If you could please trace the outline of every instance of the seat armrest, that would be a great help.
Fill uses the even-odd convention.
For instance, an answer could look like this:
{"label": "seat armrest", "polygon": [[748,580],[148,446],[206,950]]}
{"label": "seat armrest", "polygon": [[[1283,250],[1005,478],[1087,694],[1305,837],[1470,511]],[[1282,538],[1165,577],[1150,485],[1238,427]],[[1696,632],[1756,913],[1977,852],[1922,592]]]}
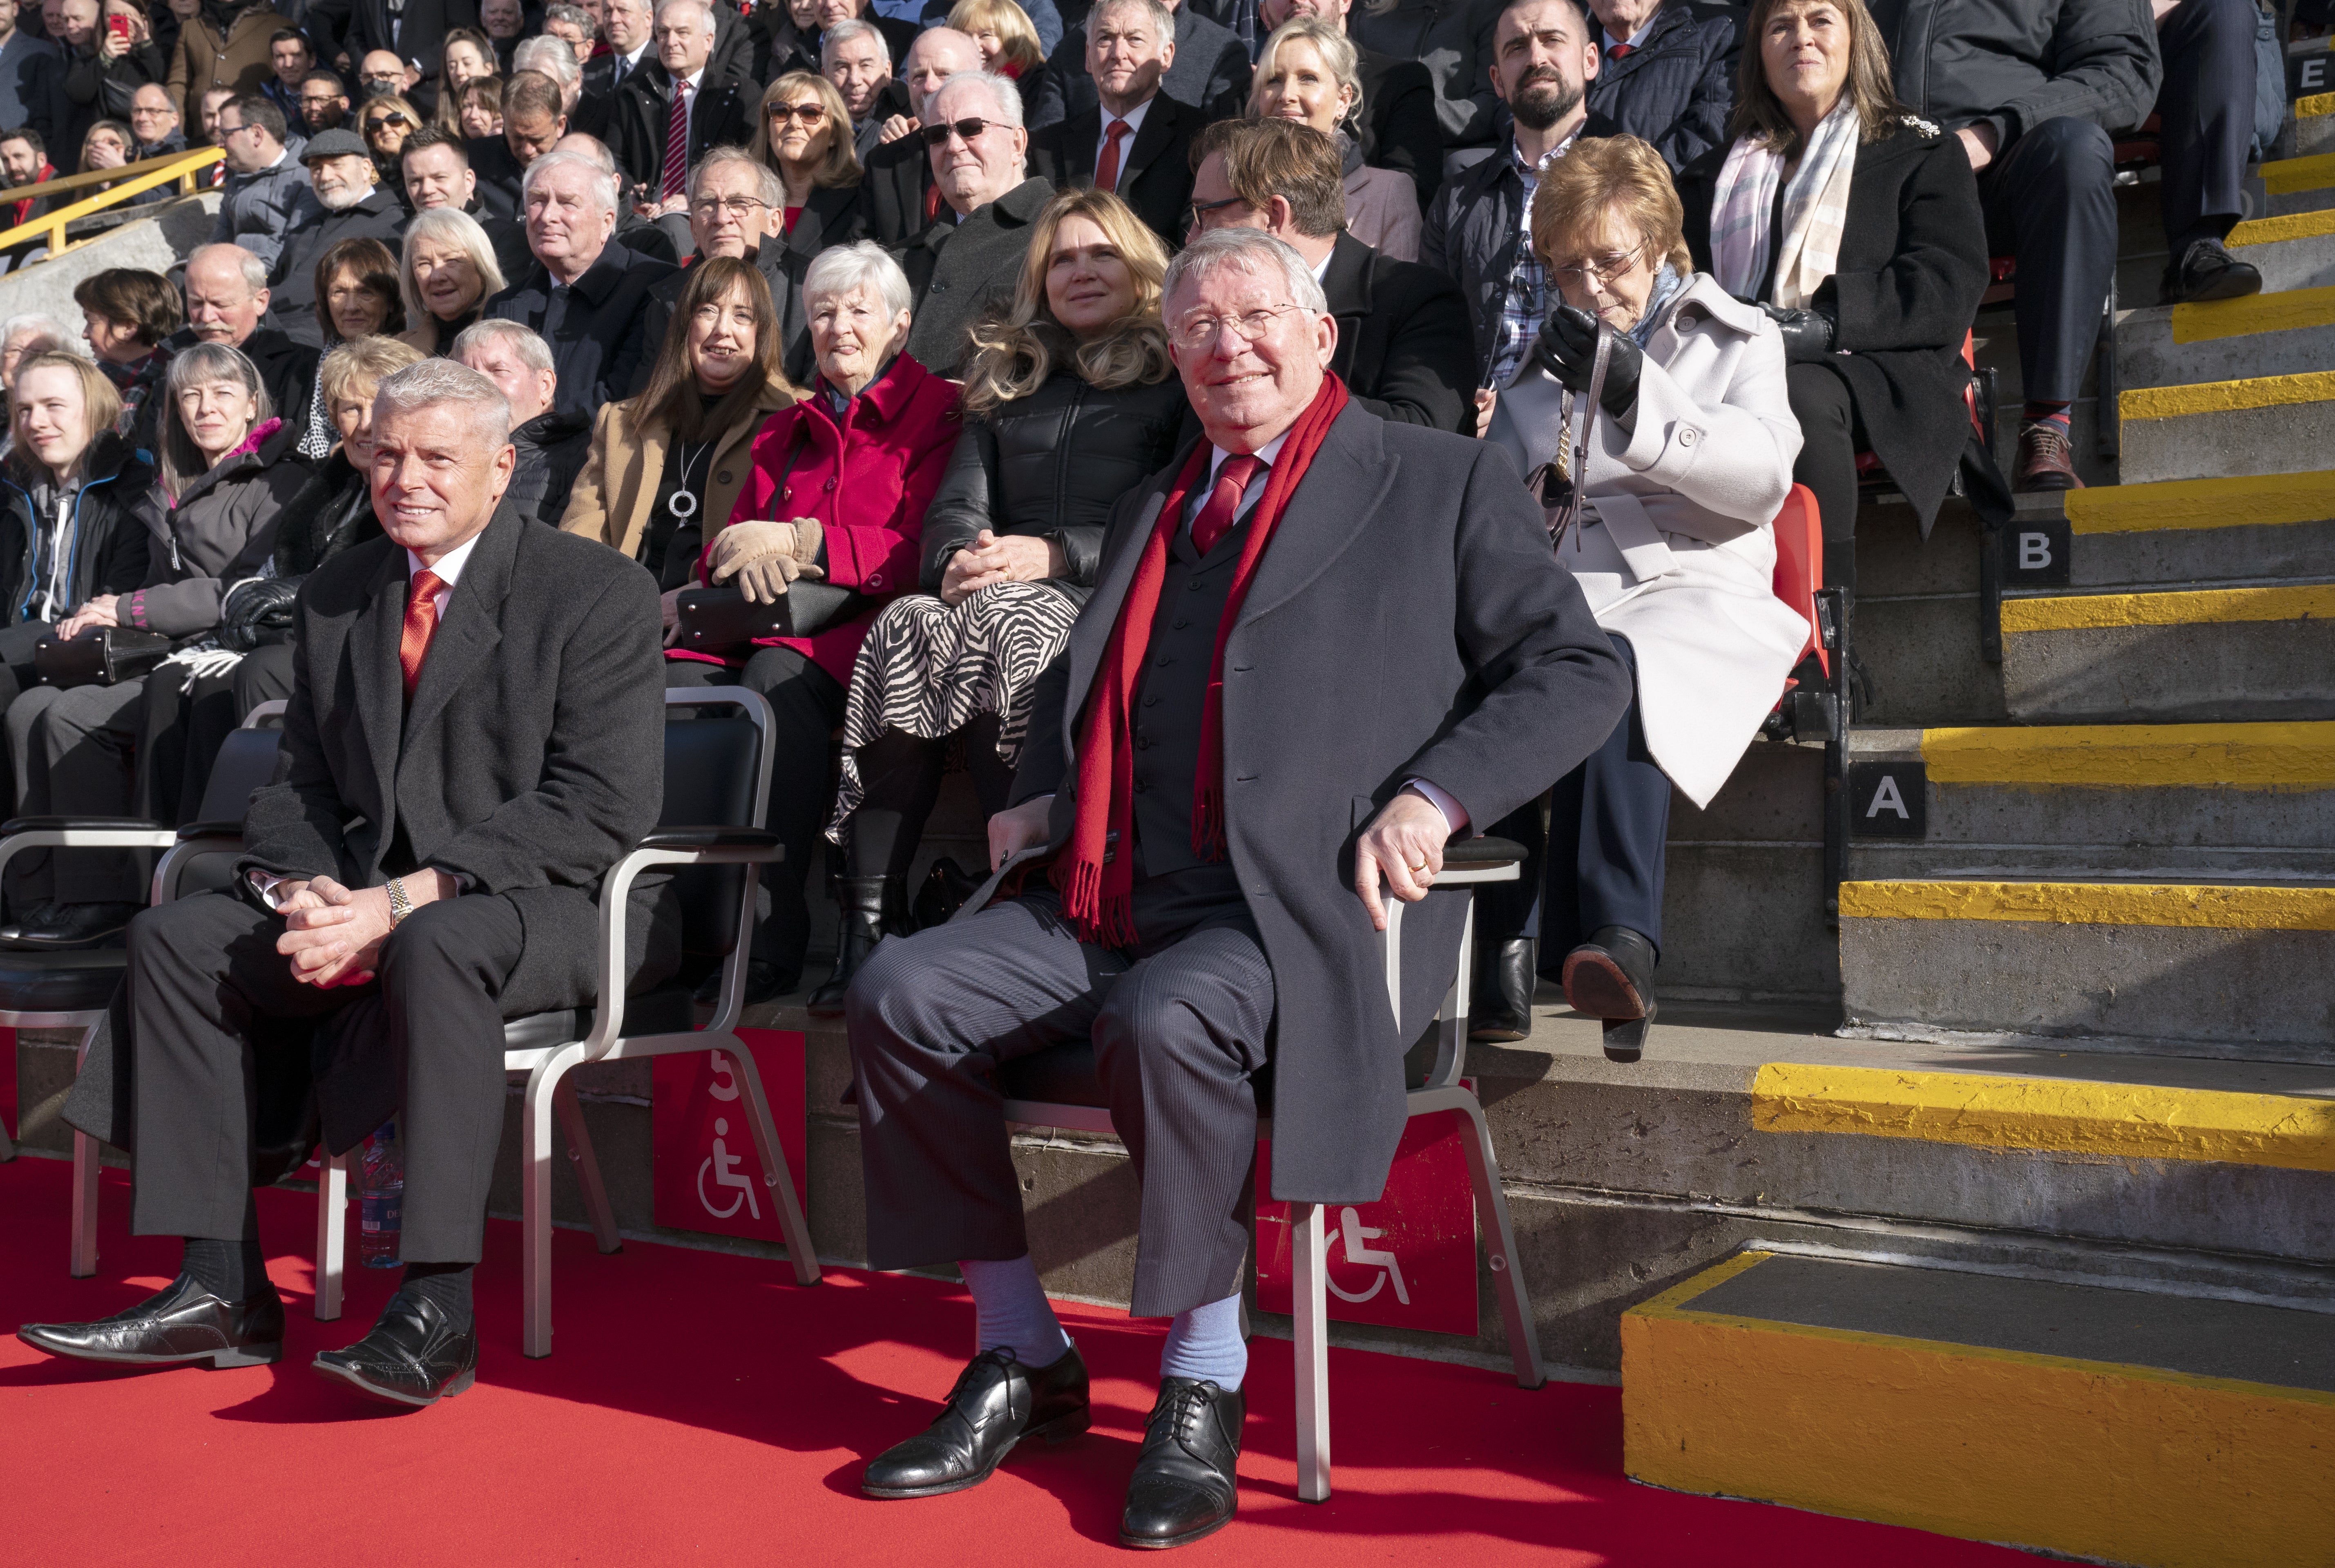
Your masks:
{"label": "seat armrest", "polygon": [[1518,864],[1527,857],[1525,848],[1513,841],[1493,837],[1478,837],[1447,842],[1442,852],[1446,868],[1458,867],[1483,868]]}
{"label": "seat armrest", "polygon": [[231,839],[240,841],[244,826],[240,819],[200,821],[182,825],[177,831],[178,840],[182,843],[201,839]]}
{"label": "seat armrest", "polygon": [[683,849],[702,848],[770,848],[781,844],[779,836],[773,831],[755,828],[712,826],[657,827],[637,841],[636,848]]}
{"label": "seat armrest", "polygon": [[151,819],[128,817],[92,817],[38,816],[14,818],[0,824],[0,837],[35,831],[118,830],[150,829],[168,832],[164,825]]}

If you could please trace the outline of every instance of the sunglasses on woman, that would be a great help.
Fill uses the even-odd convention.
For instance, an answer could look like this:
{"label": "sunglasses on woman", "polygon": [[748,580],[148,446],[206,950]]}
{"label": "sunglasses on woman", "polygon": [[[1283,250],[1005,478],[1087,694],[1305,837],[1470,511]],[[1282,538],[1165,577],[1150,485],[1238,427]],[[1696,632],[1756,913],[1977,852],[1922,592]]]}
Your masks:
{"label": "sunglasses on woman", "polygon": [[807,128],[814,129],[822,124],[827,115],[826,106],[817,102],[809,102],[791,105],[773,104],[769,111],[769,117],[773,122],[798,121]]}
{"label": "sunglasses on woman", "polygon": [[368,132],[378,131],[385,128],[405,128],[413,123],[401,112],[392,112],[376,117],[370,117],[365,120],[363,128]]}

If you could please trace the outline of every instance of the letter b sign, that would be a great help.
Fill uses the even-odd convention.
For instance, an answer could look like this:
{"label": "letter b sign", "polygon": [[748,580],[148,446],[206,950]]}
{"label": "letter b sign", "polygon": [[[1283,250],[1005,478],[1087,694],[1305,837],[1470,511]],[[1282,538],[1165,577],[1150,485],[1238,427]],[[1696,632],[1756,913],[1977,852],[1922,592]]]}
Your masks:
{"label": "letter b sign", "polygon": [[2018,518],[2004,526],[1998,536],[2002,580],[2006,587],[2015,589],[2065,586],[2070,583],[2071,528],[2063,518]]}

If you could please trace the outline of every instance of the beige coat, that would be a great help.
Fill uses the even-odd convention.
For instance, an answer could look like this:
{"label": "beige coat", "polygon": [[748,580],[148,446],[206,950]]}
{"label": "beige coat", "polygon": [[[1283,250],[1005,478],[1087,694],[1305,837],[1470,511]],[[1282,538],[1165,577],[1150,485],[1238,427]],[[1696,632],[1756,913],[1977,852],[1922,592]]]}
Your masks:
{"label": "beige coat", "polygon": [[[635,399],[604,405],[596,421],[586,465],[575,485],[560,525],[564,530],[597,539],[636,559],[666,462],[671,432],[661,420],[635,429]],[[755,415],[722,434],[711,456],[701,515],[706,537],[732,520],[731,513],[751,471],[752,439],[769,416],[792,407],[797,399],[784,385],[773,385],[757,403]]]}
{"label": "beige coat", "polygon": [[[1638,664],[1638,701],[1650,750],[1670,779],[1700,808],[1716,794],[1778,698],[1804,640],[1805,622],[1775,596],[1773,519],[1789,493],[1801,434],[1788,405],[1782,340],[1765,315],[1729,297],[1708,275],[1695,274],[1648,340],[1637,403],[1627,424],[1600,415],[1585,471],[1584,527],[1567,537],[1559,557],[1578,580],[1601,626],[1629,639]],[[1562,429],[1563,388],[1529,357],[1498,399],[1488,438],[1504,445],[1528,476],[1556,454]]]}
{"label": "beige coat", "polygon": [[[202,94],[215,87],[234,88],[239,96],[256,93],[274,75],[270,39],[275,32],[294,27],[294,23],[269,9],[248,10],[236,20],[225,40],[200,11],[184,24],[170,61],[166,87],[179,111],[190,144],[200,140],[199,106]],[[301,129],[296,123],[288,129],[296,136]]]}

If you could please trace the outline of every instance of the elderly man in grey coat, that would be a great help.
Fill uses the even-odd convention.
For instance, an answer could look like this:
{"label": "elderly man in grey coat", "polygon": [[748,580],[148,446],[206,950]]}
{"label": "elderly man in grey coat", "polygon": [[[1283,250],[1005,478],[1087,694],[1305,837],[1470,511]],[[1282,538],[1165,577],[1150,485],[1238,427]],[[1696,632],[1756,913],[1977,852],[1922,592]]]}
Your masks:
{"label": "elderly man in grey coat", "polygon": [[[1030,226],[1055,192],[1047,179],[1030,177],[1019,88],[1005,76],[965,71],[950,76],[925,102],[920,133],[943,203],[937,217],[897,255],[913,290],[916,311],[906,351],[935,373],[954,377],[969,352],[968,329],[987,305],[1011,298],[1030,240]],[[971,138],[962,133],[968,124],[978,128]]]}
{"label": "elderly man in grey coat", "polygon": [[[1630,696],[1627,674],[1553,554],[1543,520],[1504,450],[1367,412],[1330,373],[1338,326],[1305,260],[1262,231],[1231,228],[1201,236],[1169,266],[1163,308],[1173,356],[1204,433],[1115,508],[1093,595],[1037,692],[1012,807],[990,821],[993,881],[950,925],[881,944],[857,976],[846,1007],[859,1095],[870,1263],[883,1269],[958,1263],[979,1311],[980,1350],[933,1426],[869,1464],[862,1488],[876,1497],[921,1497],[979,1484],[1022,1438],[1062,1439],[1089,1424],[1086,1370],[1049,1308],[1030,1259],[995,1069],[1020,1057],[1086,1045],[1143,1190],[1132,1313],[1169,1318],[1160,1384],[1121,1520],[1125,1544],[1160,1548],[1199,1539],[1232,1518],[1246,1359],[1236,1320],[1259,1089],[1270,1086],[1275,1132],[1273,1199],[1352,1205],[1380,1195],[1404,1122],[1403,1056],[1452,981],[1466,896],[1433,892],[1447,837],[1499,819],[1578,763],[1614,724]],[[1415,907],[1402,924],[1402,1018],[1381,984],[1382,882]]]}
{"label": "elderly man in grey coat", "polygon": [[[594,1002],[600,878],[654,822],[663,795],[663,679],[656,586],[644,569],[611,550],[526,519],[504,501],[513,469],[509,402],[488,377],[448,360],[426,360],[383,380],[374,406],[371,499],[385,537],[338,555],[305,579],[295,615],[299,671],[284,728],[285,781],[254,793],[234,883],[149,910],[130,924],[127,978],[107,1032],[66,1109],[76,1128],[135,1150],[134,1233],[185,1237],[180,1275],[161,1292],[102,1322],[26,1326],[18,1337],[50,1353],[103,1362],[247,1367],[276,1362],[284,1351],[285,1310],[263,1267],[251,1186],[272,1178],[254,1111],[305,1089],[305,1028],[317,1031],[315,1090],[325,1148],[341,1154],[394,1114],[405,1152],[401,1284],[367,1335],[315,1361],[317,1372],[376,1399],[419,1407],[470,1388],[479,1356],[470,1287],[502,1118],[504,1020]],[[635,895],[635,982],[654,985],[678,963],[679,930],[668,883]]]}

